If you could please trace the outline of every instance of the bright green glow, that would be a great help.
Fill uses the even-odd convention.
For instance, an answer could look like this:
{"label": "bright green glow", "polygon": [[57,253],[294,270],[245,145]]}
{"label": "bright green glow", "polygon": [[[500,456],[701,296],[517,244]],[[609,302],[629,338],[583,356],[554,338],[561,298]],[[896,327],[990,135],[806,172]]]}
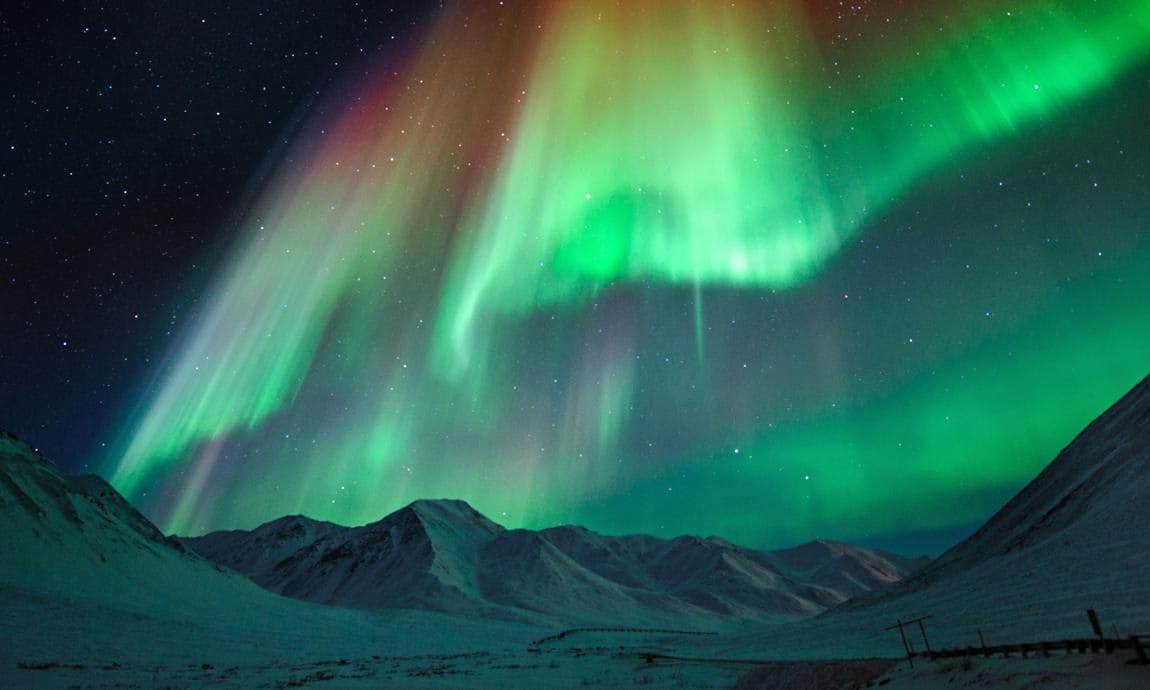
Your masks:
{"label": "bright green glow", "polygon": [[1020,132],[1035,120],[1050,117],[1082,96],[1109,83],[1117,70],[1146,57],[1150,30],[1150,5],[1140,2],[1049,2],[1031,3],[995,12],[977,12],[969,7],[959,10],[967,16],[946,22],[935,34],[940,38],[915,42],[890,58],[906,67],[878,75],[858,97],[857,113],[865,113],[875,126],[852,141],[864,143],[856,155],[879,160],[892,188],[875,187],[880,194],[897,192],[911,178],[967,146]]}
{"label": "bright green glow", "polygon": [[490,195],[463,227],[473,245],[454,262],[449,298],[441,312],[445,369],[452,376],[471,364],[476,325],[493,313],[529,310],[552,301],[578,299],[617,279],[790,288],[815,273],[857,230],[866,217],[880,211],[924,172],[980,143],[1011,134],[1107,83],[1117,70],[1150,53],[1150,4],[1140,2],[1028,4],[1012,12],[982,12],[950,22],[941,35],[932,28],[905,50],[872,67],[867,79],[819,78],[815,46],[786,2],[755,10],[690,5],[677,12],[634,15],[633,8],[590,3],[565,3],[538,61],[519,128]]}
{"label": "bright green glow", "polygon": [[551,302],[585,298],[615,279],[653,279],[686,282],[785,285],[798,281],[834,250],[840,229],[820,179],[803,103],[814,65],[806,32],[785,3],[766,10],[731,10],[688,4],[674,10],[637,14],[632,7],[603,3],[564,3],[540,52],[518,128],[488,196],[463,223],[468,250],[457,255],[441,316],[443,369],[451,377],[471,366],[477,325],[493,313],[522,312]]}
{"label": "bright green glow", "polygon": [[[570,2],[495,9],[463,3],[447,11],[403,77],[375,80],[300,144],[264,197],[115,457],[112,482],[176,532],[246,524],[292,512],[361,523],[416,497],[462,496],[509,525],[581,520],[608,529],[714,531],[752,541],[897,529],[898,506],[954,505],[940,525],[984,516],[992,493],[1025,480],[1073,432],[1144,372],[1150,334],[1136,322],[1150,292],[1136,261],[1113,265],[1090,284],[1064,286],[1046,274],[1079,275],[1096,250],[1059,253],[1048,268],[1012,275],[988,269],[983,280],[1019,297],[1007,307],[1008,321],[949,323],[965,299],[918,276],[909,298],[889,290],[890,277],[915,273],[899,263],[877,263],[828,294],[823,287],[860,262],[856,241],[874,235],[896,245],[881,215],[915,207],[939,243],[925,261],[947,263],[952,232],[1010,252],[1018,241],[923,201],[920,181],[968,166],[979,154],[1025,144],[1024,134],[1070,117],[1150,56],[1150,4],[1028,1],[1007,12],[977,1],[943,23],[914,18],[893,37],[834,44],[794,2],[749,4]],[[912,297],[938,303],[926,335],[955,341],[907,364],[880,345],[902,326],[886,321]],[[1122,218],[1079,220],[1150,265],[1138,228],[1115,225],[1148,216],[1138,207]],[[1085,389],[1069,402],[1059,394],[1010,416],[1044,379]],[[1066,243],[1078,230],[1053,212],[1037,220]],[[1092,366],[1069,366],[1091,348],[1087,332],[1107,349]],[[876,327],[840,315],[859,300]],[[694,511],[680,508],[685,477],[691,477]],[[1099,320],[1060,320],[1071,306]],[[787,516],[768,525],[752,509]]]}

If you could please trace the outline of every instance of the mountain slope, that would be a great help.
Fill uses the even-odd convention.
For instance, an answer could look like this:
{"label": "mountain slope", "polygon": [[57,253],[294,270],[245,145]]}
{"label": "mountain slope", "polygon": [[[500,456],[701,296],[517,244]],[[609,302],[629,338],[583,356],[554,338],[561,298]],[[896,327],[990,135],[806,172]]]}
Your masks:
{"label": "mountain slope", "polygon": [[222,608],[233,611],[246,605],[238,602],[267,600],[269,595],[238,575],[187,551],[176,539],[166,537],[104,481],[96,476],[64,477],[50,462],[7,433],[0,432],[0,537],[0,586],[153,614],[170,615],[200,611],[214,602],[226,601]]}
{"label": "mountain slope", "polygon": [[507,606],[560,616],[573,623],[626,625],[637,624],[666,624],[677,619],[682,625],[690,625],[700,614],[668,598],[661,598],[646,591],[613,582],[585,568],[558,549],[540,533],[528,530],[509,530],[484,545],[481,557],[479,577],[485,599]]}
{"label": "mountain slope", "polygon": [[1065,558],[1075,557],[1102,545],[1100,537],[1107,536],[1109,542],[1119,535],[1145,531],[1150,513],[1150,377],[1147,377],[1083,430],[1042,472],[974,534],[944,554],[931,571],[939,573],[972,568],[982,562],[1020,551],[1031,551],[1053,557],[1060,551]]}
{"label": "mountain slope", "polygon": [[907,581],[877,596],[857,599],[823,617],[829,620],[862,616],[890,620],[932,614],[938,626],[966,645],[977,639],[976,628],[1017,637],[1091,634],[1082,610],[1096,608],[1104,622],[1125,630],[1150,626],[1150,588],[1144,576],[1150,552],[1150,394],[1150,377],[1146,378],[1085,428],[1047,467],[977,531]]}

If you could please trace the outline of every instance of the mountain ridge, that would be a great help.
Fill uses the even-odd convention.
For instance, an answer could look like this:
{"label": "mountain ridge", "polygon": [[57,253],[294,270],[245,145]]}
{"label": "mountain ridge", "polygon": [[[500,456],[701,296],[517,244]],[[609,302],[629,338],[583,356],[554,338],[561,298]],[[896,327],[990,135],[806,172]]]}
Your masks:
{"label": "mountain ridge", "polygon": [[[236,530],[180,539],[185,545],[206,558],[237,570],[271,591],[300,599],[357,608],[407,607],[449,610],[500,612],[511,616],[517,610],[578,622],[613,620],[664,624],[684,617],[724,623],[735,620],[786,620],[815,615],[858,594],[891,585],[921,566],[921,562],[840,543],[833,557],[819,560],[821,581],[804,582],[785,553],[750,550],[718,537],[681,536],[669,539],[639,534],[608,537],[578,525],[562,525],[539,530],[505,529],[460,499],[419,499],[368,525],[344,527],[300,517],[276,519],[248,531]],[[267,537],[286,525],[291,525],[291,534],[277,536],[281,549],[268,552]]]}

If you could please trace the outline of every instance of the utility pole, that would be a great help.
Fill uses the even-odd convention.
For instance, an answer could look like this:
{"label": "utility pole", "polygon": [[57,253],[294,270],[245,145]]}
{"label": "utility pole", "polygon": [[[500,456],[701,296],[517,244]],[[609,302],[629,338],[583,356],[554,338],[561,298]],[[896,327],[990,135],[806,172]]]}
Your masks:
{"label": "utility pole", "polygon": [[927,636],[923,622],[924,618],[920,618],[917,622],[922,636],[925,648],[928,654],[932,652]]}
{"label": "utility pole", "polygon": [[932,652],[923,622],[933,616],[929,615],[906,621],[898,619],[895,625],[883,629],[886,630],[893,630],[897,628],[911,667],[913,668],[913,658],[916,654],[911,640],[907,635],[905,627],[917,623],[921,634],[926,652],[929,656]]}

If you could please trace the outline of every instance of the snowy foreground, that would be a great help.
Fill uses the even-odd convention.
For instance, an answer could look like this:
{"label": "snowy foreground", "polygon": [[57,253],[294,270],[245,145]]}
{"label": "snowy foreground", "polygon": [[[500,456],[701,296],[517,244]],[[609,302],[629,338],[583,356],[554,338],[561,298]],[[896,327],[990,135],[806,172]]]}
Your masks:
{"label": "snowy foreground", "polygon": [[[1094,422],[1031,483],[973,535],[915,575],[885,591],[858,597],[811,619],[786,621],[684,617],[676,628],[705,634],[629,631],[584,631],[549,640],[562,629],[553,615],[502,617],[398,608],[358,610],[286,598],[262,588],[231,569],[204,559],[162,533],[97,477],[69,478],[14,438],[0,433],[0,649],[0,688],[228,688],[344,687],[551,688],[573,687],[744,688],[1150,688],[1150,666],[1128,665],[1133,653],[930,661],[919,657],[910,669],[893,623],[922,616],[933,648],[978,646],[980,634],[989,645],[1091,637],[1085,609],[1096,609],[1108,636],[1150,633],[1150,378]],[[573,606],[585,588],[553,592]],[[926,646],[915,626],[908,633],[917,650]]]}
{"label": "snowy foreground", "polygon": [[[757,664],[665,660],[647,663],[639,654],[649,651],[682,657],[721,658],[734,652],[724,634],[711,638],[625,633],[576,634],[559,642],[532,648],[531,641],[553,631],[528,625],[459,619],[427,612],[387,612],[375,614],[283,601],[281,605],[238,604],[234,612],[202,620],[154,617],[39,596],[26,591],[3,589],[0,625],[7,639],[0,655],[0,688],[126,687],[187,688],[387,687],[472,688],[554,687],[771,688],[861,687],[873,676],[888,671],[886,688],[1144,688],[1150,685],[1150,668],[1124,664],[1130,654],[1054,657],[1042,659],[919,661],[912,671],[904,660],[851,667],[816,661]],[[799,634],[804,625],[794,623],[785,630],[758,632],[756,647],[743,649],[736,657],[764,659],[793,657],[832,658],[843,652],[831,639]],[[874,642],[873,652],[891,657],[899,653],[897,638]],[[870,621],[858,620],[859,628],[874,629]]]}

